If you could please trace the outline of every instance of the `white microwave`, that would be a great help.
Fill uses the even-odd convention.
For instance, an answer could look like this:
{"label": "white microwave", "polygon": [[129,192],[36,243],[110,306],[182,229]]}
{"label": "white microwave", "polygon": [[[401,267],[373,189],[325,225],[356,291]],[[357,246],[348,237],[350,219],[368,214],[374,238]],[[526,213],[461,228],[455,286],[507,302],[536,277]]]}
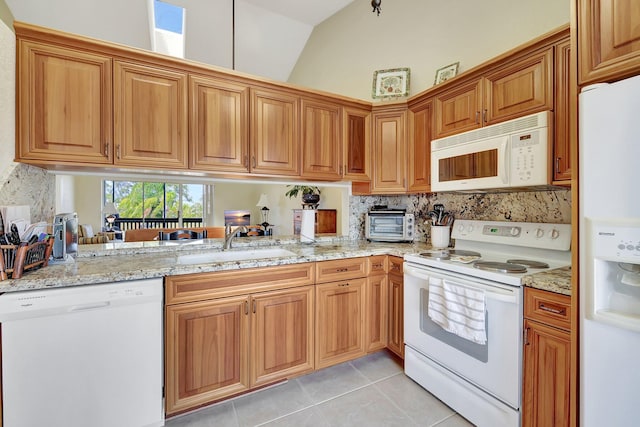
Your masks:
{"label": "white microwave", "polygon": [[551,150],[549,145],[552,140],[551,111],[546,111],[447,137],[431,141],[431,188],[432,192],[453,191],[468,191],[543,186],[551,184]]}

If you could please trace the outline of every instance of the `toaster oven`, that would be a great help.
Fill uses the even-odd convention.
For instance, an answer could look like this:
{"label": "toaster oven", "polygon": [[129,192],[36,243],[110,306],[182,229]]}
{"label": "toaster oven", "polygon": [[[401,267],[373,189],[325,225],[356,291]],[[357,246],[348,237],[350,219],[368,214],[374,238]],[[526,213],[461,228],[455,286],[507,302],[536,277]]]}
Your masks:
{"label": "toaster oven", "polygon": [[414,215],[408,213],[403,209],[398,209],[382,207],[381,208],[373,209],[368,212],[366,216],[365,233],[366,239],[370,241],[393,242],[413,242],[415,234],[415,222]]}

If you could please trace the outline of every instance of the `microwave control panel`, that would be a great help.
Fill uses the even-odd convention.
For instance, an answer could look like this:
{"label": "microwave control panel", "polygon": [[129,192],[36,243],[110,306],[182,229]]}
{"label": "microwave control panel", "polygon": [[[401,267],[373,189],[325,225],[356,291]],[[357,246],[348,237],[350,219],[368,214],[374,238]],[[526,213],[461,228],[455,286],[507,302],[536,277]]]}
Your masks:
{"label": "microwave control panel", "polygon": [[545,185],[548,184],[548,177],[547,168],[548,164],[547,147],[547,136],[544,128],[540,129],[541,128],[511,135],[510,144],[510,174],[512,185],[517,186]]}

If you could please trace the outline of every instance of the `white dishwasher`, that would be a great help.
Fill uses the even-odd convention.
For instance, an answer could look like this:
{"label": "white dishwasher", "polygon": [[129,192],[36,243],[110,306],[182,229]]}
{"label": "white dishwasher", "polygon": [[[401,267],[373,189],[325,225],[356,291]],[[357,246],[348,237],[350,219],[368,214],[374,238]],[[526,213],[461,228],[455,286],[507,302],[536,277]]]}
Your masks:
{"label": "white dishwasher", "polygon": [[163,396],[162,279],[144,280],[0,294],[0,314],[2,346],[2,410],[4,427],[147,427],[164,425]]}

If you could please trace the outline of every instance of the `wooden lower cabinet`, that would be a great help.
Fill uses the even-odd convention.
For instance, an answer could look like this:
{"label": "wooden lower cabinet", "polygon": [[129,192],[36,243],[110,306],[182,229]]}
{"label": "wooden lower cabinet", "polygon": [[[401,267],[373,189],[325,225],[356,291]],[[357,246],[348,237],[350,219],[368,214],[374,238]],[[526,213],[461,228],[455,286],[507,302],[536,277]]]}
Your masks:
{"label": "wooden lower cabinet", "polygon": [[366,278],[356,278],[337,282],[333,282],[316,285],[316,326],[315,330],[316,344],[316,357],[315,362],[317,370],[322,368],[356,358],[365,354],[364,326],[366,301]]}
{"label": "wooden lower cabinet", "polygon": [[552,426],[559,427],[569,425],[570,401],[569,397],[570,377],[570,357],[571,335],[569,329],[565,329],[570,317],[570,297],[554,294],[548,292],[526,288],[525,293],[525,318],[524,323],[525,333],[523,375],[522,427]]}
{"label": "wooden lower cabinet", "polygon": [[252,387],[264,385],[280,379],[298,375],[313,371],[314,367],[313,317],[314,297],[314,287],[309,285],[304,287],[263,293],[252,296],[251,333],[252,354],[250,383]]}
{"label": "wooden lower cabinet", "polygon": [[248,296],[239,296],[207,301],[170,306],[166,307],[165,322],[166,350],[165,359],[165,410],[168,415],[187,410],[245,390],[249,389],[248,349],[249,343],[249,318],[247,314]]}
{"label": "wooden lower cabinet", "polygon": [[399,257],[389,257],[388,294],[388,337],[387,348],[399,357],[404,358],[404,337],[403,332],[404,328],[403,295],[403,259]]}
{"label": "wooden lower cabinet", "polygon": [[372,352],[383,349],[387,346],[387,329],[388,283],[387,274],[371,276],[367,278],[366,293],[366,315],[365,326],[366,324],[365,336],[366,352]]}

